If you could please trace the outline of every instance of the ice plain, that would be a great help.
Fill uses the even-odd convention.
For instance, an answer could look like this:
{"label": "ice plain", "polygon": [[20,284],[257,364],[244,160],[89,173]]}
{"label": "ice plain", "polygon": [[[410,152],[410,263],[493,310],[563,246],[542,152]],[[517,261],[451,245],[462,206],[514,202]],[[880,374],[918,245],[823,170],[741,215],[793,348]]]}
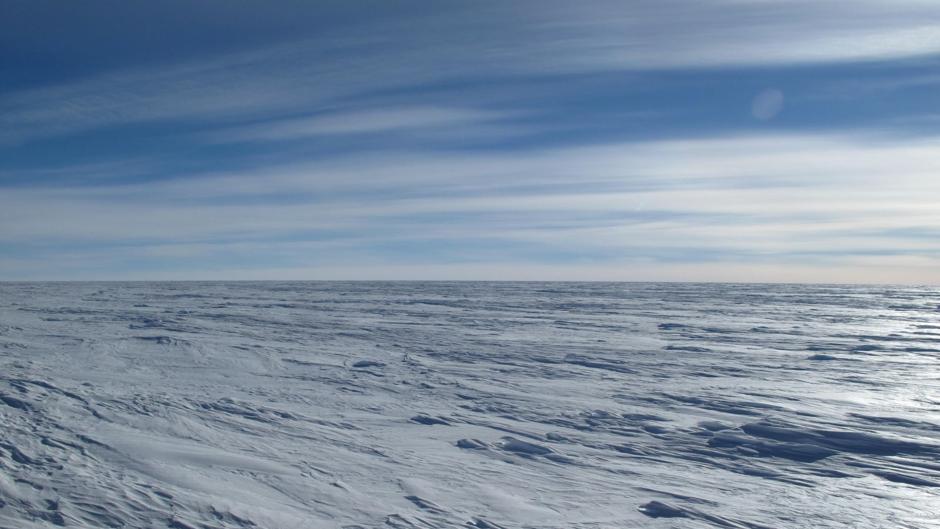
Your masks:
{"label": "ice plain", "polygon": [[16,529],[47,527],[220,528],[707,528],[940,528],[940,289],[907,287],[625,283],[181,282],[177,283],[0,283],[0,528]]}

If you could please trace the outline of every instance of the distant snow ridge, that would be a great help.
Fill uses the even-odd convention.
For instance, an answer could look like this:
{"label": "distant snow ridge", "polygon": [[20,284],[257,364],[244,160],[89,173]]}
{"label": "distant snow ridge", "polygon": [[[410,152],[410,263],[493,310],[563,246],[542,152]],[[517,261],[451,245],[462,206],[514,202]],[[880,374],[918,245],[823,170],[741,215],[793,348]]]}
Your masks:
{"label": "distant snow ridge", "polygon": [[927,288],[813,286],[529,283],[284,283],[0,283],[0,529],[125,527],[189,529],[420,528],[927,528],[940,521],[940,290]]}

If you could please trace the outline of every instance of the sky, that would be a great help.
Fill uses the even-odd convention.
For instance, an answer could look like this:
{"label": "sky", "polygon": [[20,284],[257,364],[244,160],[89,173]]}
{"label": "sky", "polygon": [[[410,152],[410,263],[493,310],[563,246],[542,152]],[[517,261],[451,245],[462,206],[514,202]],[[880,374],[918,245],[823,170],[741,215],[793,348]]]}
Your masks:
{"label": "sky", "polygon": [[4,0],[0,13],[0,280],[319,279],[405,279],[810,282],[940,284],[940,3],[935,0],[820,0],[422,1],[87,0],[80,2]]}

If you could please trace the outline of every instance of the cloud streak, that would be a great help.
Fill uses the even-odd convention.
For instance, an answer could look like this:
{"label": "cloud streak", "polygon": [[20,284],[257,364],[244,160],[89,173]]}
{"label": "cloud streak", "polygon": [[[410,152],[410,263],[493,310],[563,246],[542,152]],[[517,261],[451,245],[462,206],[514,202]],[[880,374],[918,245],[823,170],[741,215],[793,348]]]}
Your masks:
{"label": "cloud streak", "polygon": [[[344,11],[309,32],[296,23],[284,38],[241,38],[206,24],[204,38],[221,44],[163,51],[138,42],[140,54],[167,60],[132,63],[119,52],[103,67],[28,82],[34,72],[26,67],[0,98],[0,278],[236,277],[387,278],[420,277],[622,279],[808,279],[940,282],[940,183],[940,130],[928,108],[936,108],[934,64],[940,52],[940,5],[928,0],[842,1],[688,0],[571,3],[552,0],[451,5],[396,3],[369,12]],[[298,20],[319,13],[315,4],[296,3]],[[282,13],[258,12],[276,26],[292,18]],[[251,21],[239,15],[238,27],[252,28]],[[62,36],[80,44],[81,33]]]}
{"label": "cloud streak", "polygon": [[[498,155],[379,156],[345,159],[252,173],[196,177],[146,184],[13,189],[0,198],[1,240],[8,244],[64,239],[113,247],[109,250],[167,257],[159,249],[184,245],[221,257],[235,250],[303,262],[317,253],[311,247],[328,245],[337,260],[344,256],[400,265],[401,256],[386,254],[387,244],[429,245],[447,248],[445,259],[472,262],[488,252],[509,262],[535,252],[565,261],[577,255],[596,255],[603,261],[616,261],[627,255],[641,255],[666,262],[714,254],[731,266],[792,260],[794,255],[819,267],[843,267],[877,253],[884,262],[897,262],[896,282],[910,272],[903,264],[914,257],[940,264],[940,242],[917,234],[940,226],[937,205],[940,138],[904,143],[853,136],[820,137],[799,135],[658,141]],[[268,198],[242,203],[223,199],[263,194]],[[913,280],[940,279],[919,267]],[[271,253],[272,244],[288,251]]]}
{"label": "cloud streak", "polygon": [[0,141],[10,144],[104,127],[172,120],[207,120],[222,123],[313,109],[329,109],[347,98],[463,79],[681,69],[895,60],[940,54],[940,6],[933,2],[902,0],[897,2],[855,1],[847,15],[844,1],[770,2],[759,0],[718,0],[707,2],[674,0],[667,2],[594,2],[584,6],[561,2],[476,3],[443,13],[433,10],[423,15],[366,21],[293,42],[193,59],[176,65],[130,68],[51,86],[0,95]]}

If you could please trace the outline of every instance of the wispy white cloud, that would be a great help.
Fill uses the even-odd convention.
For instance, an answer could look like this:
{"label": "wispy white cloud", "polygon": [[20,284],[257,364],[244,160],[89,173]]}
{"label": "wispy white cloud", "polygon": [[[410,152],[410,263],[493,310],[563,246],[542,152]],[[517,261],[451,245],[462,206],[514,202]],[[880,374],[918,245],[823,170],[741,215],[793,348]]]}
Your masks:
{"label": "wispy white cloud", "polygon": [[[885,267],[894,267],[894,282],[909,274],[912,281],[940,281],[940,267],[925,267],[940,258],[940,240],[920,235],[940,230],[939,138],[903,141],[867,136],[778,135],[642,142],[508,154],[425,154],[354,157],[248,173],[185,178],[148,184],[8,189],[0,198],[0,240],[8,244],[33,244],[51,239],[118,246],[101,251],[127,257],[169,258],[176,252],[279,256],[290,263],[324,259],[320,250],[328,247],[333,258],[373,259],[378,264],[422,266],[436,262],[418,257],[406,264],[381,250],[389,243],[426,243],[457,247],[447,259],[476,262],[495,249],[487,268],[519,260],[518,252],[551,250],[561,255],[582,255],[599,263],[659,262],[673,267],[688,252],[737,267],[753,266],[768,270],[782,262],[796,262],[809,269],[861,267],[845,276],[861,275],[865,260],[878,256],[879,277],[889,277]],[[248,195],[252,201],[224,200]]]}
{"label": "wispy white cloud", "polygon": [[[176,65],[125,70],[0,97],[0,142],[9,143],[115,125],[172,120],[212,120],[219,123],[283,116],[297,111],[308,113],[328,109],[339,101],[367,94],[456,79],[635,70],[760,66],[900,59],[940,53],[940,3],[916,0],[858,1],[674,0],[665,2],[644,0],[629,2],[488,2],[456,7],[444,14],[434,10],[408,19],[372,20],[302,41],[193,60]],[[338,124],[284,123],[280,134],[302,131],[307,126],[337,129]],[[401,116],[362,115],[360,119],[396,121]]]}
{"label": "wispy white cloud", "polygon": [[[505,193],[519,187],[540,189],[549,199],[559,189],[558,202],[568,200],[571,185],[590,195],[592,188],[608,197],[617,192],[691,192],[698,193],[772,189],[776,197],[782,188],[827,189],[848,195],[867,189],[890,189],[936,190],[934,175],[940,170],[936,138],[895,138],[858,134],[782,134],[774,135],[738,135],[708,138],[642,141],[574,147],[486,153],[394,152],[357,153],[313,162],[297,162],[255,169],[187,176],[156,182],[64,190],[64,199],[96,198],[130,200],[136,197],[170,201],[259,196],[271,197],[308,194],[396,192],[391,198],[434,201],[442,195],[472,202],[482,200],[478,195]],[[848,207],[840,201],[827,198],[830,208]],[[740,207],[751,208],[745,200]],[[413,198],[425,195],[432,199]]]}
{"label": "wispy white cloud", "polygon": [[[485,125],[495,125],[512,117],[511,114],[468,108],[421,106],[388,107],[369,110],[335,111],[308,117],[270,120],[261,123],[227,128],[209,134],[210,140],[221,142],[247,142],[289,140],[320,137],[383,133],[418,133],[437,137],[448,134],[456,127],[464,131],[483,125],[483,132],[493,132],[497,127],[486,128]],[[501,134],[513,131],[504,123],[498,127]]]}
{"label": "wispy white cloud", "polygon": [[[810,96],[768,86],[742,89],[740,111],[752,131],[710,128],[724,118],[700,117],[712,136],[669,130],[671,139],[624,140],[613,120],[585,132],[613,92],[637,79],[692,77],[714,69],[836,65],[866,61],[904,60],[908,65],[940,52],[940,3],[924,0],[816,0],[647,0],[576,3],[553,1],[481,2],[425,11],[408,18],[374,18],[318,32],[314,37],[168,64],[121,69],[16,92],[0,92],[0,147],[29,156],[28,168],[0,172],[0,277],[92,276],[117,278],[120,272],[155,278],[159,263],[173,265],[192,260],[181,277],[439,277],[512,278],[525,262],[524,278],[617,279],[724,279],[940,281],[940,207],[940,137],[908,135],[904,138],[819,126],[755,135],[754,127],[778,124]],[[91,130],[162,123],[188,146],[163,159],[155,146],[138,156],[128,152],[82,157],[28,142],[57,137],[65,144]],[[863,75],[860,81],[822,80],[835,93],[879,93],[936,85],[937,76],[909,67],[903,75]],[[555,91],[568,80],[619,80],[580,100],[577,110],[561,109],[567,96],[536,92],[550,80]],[[584,128],[559,140],[551,135],[577,112]],[[884,123],[934,119],[927,113],[916,119],[896,112],[883,115]],[[672,95],[643,99],[668,108]],[[42,168],[37,151],[61,162]],[[692,85],[673,99],[696,95]],[[616,111],[635,117],[629,104]]]}

